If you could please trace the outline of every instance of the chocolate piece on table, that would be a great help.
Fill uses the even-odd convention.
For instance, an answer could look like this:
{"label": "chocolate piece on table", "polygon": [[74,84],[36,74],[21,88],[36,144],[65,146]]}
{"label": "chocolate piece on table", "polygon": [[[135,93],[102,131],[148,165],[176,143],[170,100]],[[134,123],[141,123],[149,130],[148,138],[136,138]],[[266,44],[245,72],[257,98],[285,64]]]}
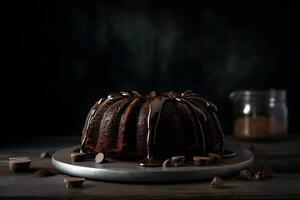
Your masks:
{"label": "chocolate piece on table", "polygon": [[171,157],[171,160],[174,167],[176,167],[183,166],[185,162],[185,156],[175,156]]}
{"label": "chocolate piece on table", "polygon": [[82,185],[85,180],[85,178],[69,177],[68,177],[64,179],[64,181],[66,188],[77,188],[82,187]]}
{"label": "chocolate piece on table", "polygon": [[211,184],[210,182],[211,187],[216,188],[225,188],[225,186],[224,182],[220,177],[216,176],[215,176],[211,182]]}

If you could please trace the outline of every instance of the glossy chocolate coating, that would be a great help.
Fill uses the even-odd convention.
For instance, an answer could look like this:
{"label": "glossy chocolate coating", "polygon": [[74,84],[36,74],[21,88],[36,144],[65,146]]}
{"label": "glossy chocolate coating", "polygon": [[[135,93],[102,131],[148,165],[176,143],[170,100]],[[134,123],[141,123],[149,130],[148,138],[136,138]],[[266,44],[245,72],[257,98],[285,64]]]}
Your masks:
{"label": "glossy chocolate coating", "polygon": [[[126,137],[125,131],[128,131],[125,126],[128,121],[132,123],[137,123],[130,114],[131,110],[141,109],[142,107],[148,109],[144,112],[147,113],[146,122],[147,129],[146,142],[147,155],[145,159],[140,162],[141,166],[147,166],[154,165],[159,162],[154,162],[156,159],[154,153],[156,146],[158,134],[157,130],[161,122],[161,116],[165,105],[169,103],[176,104],[183,104],[190,110],[197,129],[194,133],[195,142],[195,146],[202,148],[201,152],[205,154],[210,153],[206,150],[209,148],[207,142],[207,134],[204,129],[203,123],[207,123],[215,129],[216,136],[219,143],[218,153],[223,153],[223,132],[216,114],[217,108],[216,106],[193,91],[188,90],[183,92],[176,92],[172,91],[168,92],[160,93],[153,91],[148,96],[143,96],[136,91],[128,92],[117,92],[111,93],[105,98],[100,99],[91,109],[87,117],[82,133],[82,149],[85,150],[87,146],[89,151],[94,154],[99,153],[94,148],[102,149],[104,152],[109,148],[116,148],[116,155],[122,151],[133,151],[132,148],[128,148],[128,141],[124,143],[119,144],[120,140],[122,143]],[[101,118],[107,116],[111,117],[112,114],[114,117],[108,126]],[[105,141],[94,141],[104,137],[108,138],[109,144]],[[111,127],[104,131],[100,128],[105,126]],[[116,109],[109,109],[113,104]],[[118,128],[122,133],[115,133]],[[123,139],[118,138],[114,139],[114,137],[118,137],[122,135]],[[118,113],[111,113],[118,109]],[[117,127],[116,123],[120,123],[120,127]],[[111,130],[115,130],[114,133],[110,133]],[[102,148],[103,144],[106,145],[104,149]],[[129,152],[127,154],[133,154],[135,153]],[[117,140],[118,144],[116,146],[115,144]],[[129,116],[132,118],[127,120]],[[122,119],[121,115],[124,115]]]}

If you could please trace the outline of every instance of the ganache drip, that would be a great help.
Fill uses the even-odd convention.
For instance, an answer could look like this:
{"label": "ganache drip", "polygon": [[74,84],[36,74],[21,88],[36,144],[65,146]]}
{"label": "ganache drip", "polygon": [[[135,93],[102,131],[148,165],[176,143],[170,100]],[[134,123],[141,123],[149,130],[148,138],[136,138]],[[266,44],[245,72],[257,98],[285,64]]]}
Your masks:
{"label": "ganache drip", "polygon": [[[151,92],[148,97],[153,99],[149,103],[149,108],[147,122],[148,135],[147,136],[147,159],[153,159],[153,147],[155,143],[156,134],[160,119],[160,115],[164,105],[167,100],[171,100],[173,99],[177,101],[182,102],[189,106],[189,107],[193,112],[196,117],[199,130],[196,134],[198,144],[200,143],[199,138],[200,136],[202,140],[203,149],[204,153],[207,153],[205,141],[205,135],[202,126],[201,120],[198,115],[202,116],[204,121],[207,119],[206,114],[198,107],[193,104],[190,100],[196,100],[199,102],[212,109],[213,120],[219,130],[218,134],[218,138],[220,142],[221,147],[223,150],[223,133],[217,117],[215,113],[217,111],[217,107],[212,103],[201,97],[196,93],[190,90],[189,90],[180,94],[175,92],[164,93],[159,97],[156,92]],[[153,104],[156,100],[160,102],[159,103],[153,112]],[[157,113],[158,115],[155,121],[153,118],[153,116]],[[155,125],[153,128],[153,121]],[[197,134],[202,134],[198,136]]]}
{"label": "ganache drip", "polygon": [[[192,104],[189,100],[182,98],[177,98],[181,101],[185,103],[191,108],[193,112],[196,117],[199,130],[201,134],[202,140],[204,154],[206,152],[205,135],[203,131],[203,130],[200,119],[199,118],[199,113],[202,116],[205,121],[206,121],[206,116],[204,112]],[[199,139],[200,135],[199,137],[198,132],[196,132],[197,142],[197,144],[200,144]]]}
{"label": "ganache drip", "polygon": [[88,130],[90,126],[91,120],[92,119],[95,112],[99,107],[100,107],[101,103],[105,100],[102,98],[96,102],[90,110],[86,119],[84,127],[82,132],[83,134],[81,142],[81,145],[82,147],[85,142],[87,137],[87,130]]}
{"label": "ganache drip", "polygon": [[[153,145],[155,145],[156,141],[156,133],[158,125],[160,120],[161,112],[166,101],[171,99],[165,96],[161,96],[159,97],[155,97],[150,100],[148,105],[149,107],[147,122],[147,131],[148,129],[147,138],[147,158],[149,159],[153,158]],[[157,115],[157,116],[155,119],[154,116]]]}
{"label": "ganache drip", "polygon": [[221,153],[223,156],[224,152],[223,145],[224,145],[223,141],[224,135],[223,131],[219,122],[217,115],[214,113],[213,112],[214,121],[219,131],[217,131],[217,135],[220,142],[220,147],[222,152]]}
{"label": "ganache drip", "polygon": [[116,101],[126,98],[130,98],[132,99],[141,98],[145,99],[148,104],[149,109],[147,119],[147,155],[146,160],[153,159],[153,147],[156,143],[157,128],[159,124],[162,110],[166,102],[170,100],[174,100],[185,104],[191,109],[196,118],[198,126],[199,132],[195,133],[195,136],[198,144],[200,144],[200,137],[202,141],[203,148],[204,154],[206,151],[205,136],[201,122],[200,115],[206,122],[207,117],[204,111],[203,111],[190,100],[196,101],[202,104],[211,109],[214,122],[219,131],[217,136],[220,142],[221,148],[223,150],[223,139],[224,137],[223,132],[216,114],[217,108],[214,104],[208,101],[200,96],[196,93],[191,90],[188,90],[181,93],[170,91],[172,92],[163,93],[159,95],[157,92],[153,91],[148,95],[144,97],[136,91],[126,92],[121,91],[121,92],[110,93],[106,98],[101,99],[95,103],[89,112],[84,125],[83,132],[82,140],[81,144],[82,148],[88,137],[88,131],[95,114],[106,102],[111,101]]}

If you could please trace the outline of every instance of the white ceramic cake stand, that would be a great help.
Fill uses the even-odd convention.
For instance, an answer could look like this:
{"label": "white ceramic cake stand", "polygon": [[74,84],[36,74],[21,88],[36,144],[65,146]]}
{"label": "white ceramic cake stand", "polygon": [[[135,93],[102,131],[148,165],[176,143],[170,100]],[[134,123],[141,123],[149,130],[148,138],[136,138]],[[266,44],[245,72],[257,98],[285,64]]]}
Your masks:
{"label": "white ceramic cake stand", "polygon": [[71,152],[80,146],[72,146],[72,147],[61,149],[54,154],[52,158],[52,163],[55,169],[65,174],[92,179],[107,181],[122,182],[168,182],[191,181],[210,179],[216,176],[224,177],[228,176],[237,175],[241,169],[245,169],[254,162],[254,155],[246,149],[236,146],[226,146],[226,149],[237,153],[236,157],[222,159],[222,163],[216,165],[204,166],[196,166],[192,164],[187,164],[186,166],[165,168],[159,167],[148,168],[139,166],[137,162],[112,161],[106,163],[98,164],[93,161],[74,162],[70,157]]}

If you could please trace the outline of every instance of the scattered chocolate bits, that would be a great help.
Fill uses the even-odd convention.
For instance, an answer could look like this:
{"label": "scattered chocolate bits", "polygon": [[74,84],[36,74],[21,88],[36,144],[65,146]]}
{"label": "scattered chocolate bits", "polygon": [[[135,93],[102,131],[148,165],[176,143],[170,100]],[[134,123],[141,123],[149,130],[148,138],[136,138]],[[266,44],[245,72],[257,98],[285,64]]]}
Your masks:
{"label": "scattered chocolate bits", "polygon": [[82,187],[82,185],[85,180],[85,178],[78,178],[72,177],[68,177],[64,179],[64,181],[66,188],[70,189],[71,188],[77,188]]}
{"label": "scattered chocolate bits", "polygon": [[209,162],[211,164],[217,164],[221,162],[222,158],[223,157],[217,154],[211,153],[208,154]]}
{"label": "scattered chocolate bits", "polygon": [[209,157],[199,156],[194,156],[193,159],[195,165],[200,166],[205,166],[209,164],[210,159]]}
{"label": "scattered chocolate bits", "polygon": [[47,158],[51,157],[50,153],[47,151],[45,151],[40,154],[40,158]]}
{"label": "scattered chocolate bits", "polygon": [[29,171],[29,167],[31,162],[31,160],[27,158],[29,157],[19,157],[17,158],[9,159],[9,168],[11,172],[18,173],[22,173],[27,172]]}
{"label": "scattered chocolate bits", "polygon": [[171,156],[171,161],[174,167],[179,167],[184,165],[185,161],[185,156],[173,156],[172,158]]}
{"label": "scattered chocolate bits", "polygon": [[94,158],[90,153],[84,152],[83,152],[81,148],[76,148],[78,149],[74,149],[71,154],[70,156],[73,160],[75,162],[80,162],[89,160],[90,161],[94,159]]}
{"label": "scattered chocolate bits", "polygon": [[76,152],[72,152],[71,154],[71,158],[72,158],[74,162],[79,162],[89,160],[91,159],[91,155],[86,153]]}
{"label": "scattered chocolate bits", "polygon": [[238,178],[244,180],[250,180],[252,177],[252,175],[250,171],[248,170],[241,170],[239,174]]}
{"label": "scattered chocolate bits", "polygon": [[[193,159],[193,164],[197,166],[205,166],[213,164],[217,164],[221,162],[222,158],[222,156],[218,154],[210,153],[209,152],[208,156],[194,156]],[[179,167],[185,165],[185,161],[186,157],[184,156],[174,156],[169,159],[165,160],[163,164],[161,165],[164,167]]]}
{"label": "scattered chocolate bits", "polygon": [[34,176],[39,177],[46,177],[53,176],[56,174],[51,171],[46,169],[38,169],[34,174]]}
{"label": "scattered chocolate bits", "polygon": [[273,171],[271,168],[267,167],[261,167],[261,170],[256,173],[254,177],[255,177],[256,180],[266,180],[264,179],[269,178],[273,177],[274,172]]}
{"label": "scattered chocolate bits", "polygon": [[220,177],[216,176],[215,176],[211,182],[211,184],[210,182],[211,187],[216,188],[225,188],[225,186],[224,182]]}
{"label": "scattered chocolate bits", "polygon": [[145,157],[147,158],[142,159],[144,160],[139,161],[139,165],[142,167],[158,167],[162,166],[162,162],[161,160],[157,160],[152,158]]}
{"label": "scattered chocolate bits", "polygon": [[265,180],[265,179],[273,177],[274,173],[273,169],[272,169],[268,167],[264,167],[256,165],[251,165],[248,170],[241,170],[239,175],[238,178],[244,180],[254,179],[255,180]]}
{"label": "scattered chocolate bits", "polygon": [[163,162],[162,167],[167,168],[168,167],[172,167],[172,163],[171,159],[167,159]]}
{"label": "scattered chocolate bits", "polygon": [[103,153],[98,153],[95,158],[95,162],[99,164],[100,163],[106,162],[105,161],[105,157]]}
{"label": "scattered chocolate bits", "polygon": [[74,162],[79,162],[85,160],[85,155],[86,157],[85,153],[76,152],[72,152],[71,154],[71,158],[72,158]]}

